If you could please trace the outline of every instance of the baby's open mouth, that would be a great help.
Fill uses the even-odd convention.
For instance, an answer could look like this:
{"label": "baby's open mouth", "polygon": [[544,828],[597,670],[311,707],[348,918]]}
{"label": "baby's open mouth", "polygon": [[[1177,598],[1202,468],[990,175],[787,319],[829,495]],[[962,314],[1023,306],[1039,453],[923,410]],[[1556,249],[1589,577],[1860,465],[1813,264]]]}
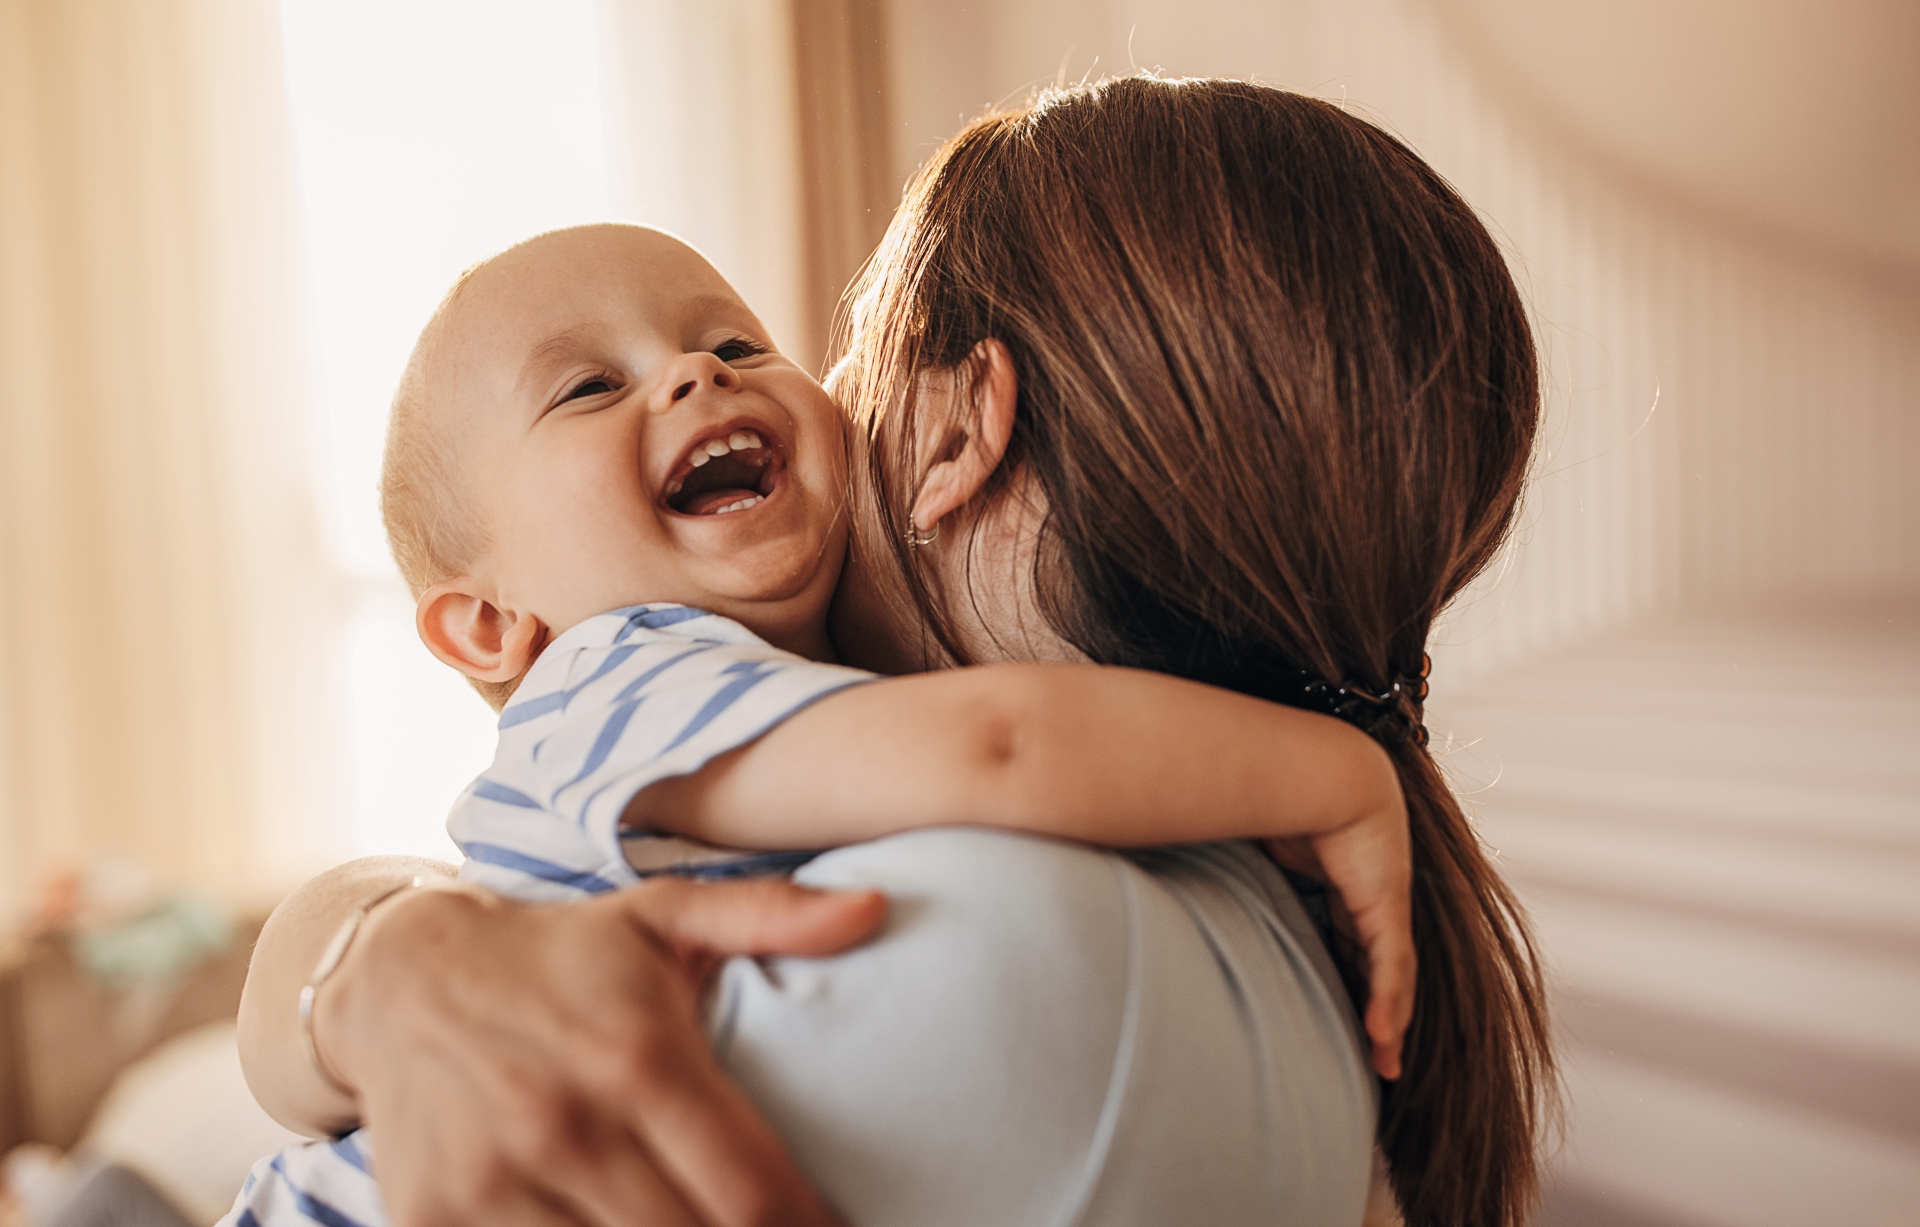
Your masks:
{"label": "baby's open mouth", "polygon": [[664,501],[672,510],[689,515],[717,515],[746,510],[756,505],[772,492],[778,466],[776,454],[753,429],[737,429],[696,444],[687,458],[685,470],[667,483]]}

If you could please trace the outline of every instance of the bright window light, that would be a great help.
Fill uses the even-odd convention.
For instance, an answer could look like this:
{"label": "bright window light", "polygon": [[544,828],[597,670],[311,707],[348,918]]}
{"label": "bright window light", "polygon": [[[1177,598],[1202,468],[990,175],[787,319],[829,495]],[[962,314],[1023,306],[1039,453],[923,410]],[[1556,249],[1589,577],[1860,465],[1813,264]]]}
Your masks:
{"label": "bright window light", "polygon": [[303,189],[325,413],[314,440],[329,548],[343,571],[362,580],[363,596],[342,638],[341,707],[350,725],[338,742],[350,750],[359,851],[454,855],[442,828],[448,804],[493,754],[493,717],[460,677],[431,658],[413,636],[410,606],[389,558],[377,511],[376,485],[388,403],[417,333],[457,274],[475,262],[536,232],[608,216],[608,182],[594,0],[281,0],[288,75]]}

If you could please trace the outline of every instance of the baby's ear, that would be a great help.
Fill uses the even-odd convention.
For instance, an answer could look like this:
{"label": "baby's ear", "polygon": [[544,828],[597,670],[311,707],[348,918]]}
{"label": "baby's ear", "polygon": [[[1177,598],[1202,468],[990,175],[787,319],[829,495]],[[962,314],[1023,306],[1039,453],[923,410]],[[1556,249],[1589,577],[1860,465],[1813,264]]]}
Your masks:
{"label": "baby's ear", "polygon": [[416,625],[420,638],[437,658],[477,681],[503,683],[515,681],[528,669],[544,641],[545,627],[531,614],[504,609],[480,595],[474,578],[462,576],[435,585],[423,592],[416,607]]}

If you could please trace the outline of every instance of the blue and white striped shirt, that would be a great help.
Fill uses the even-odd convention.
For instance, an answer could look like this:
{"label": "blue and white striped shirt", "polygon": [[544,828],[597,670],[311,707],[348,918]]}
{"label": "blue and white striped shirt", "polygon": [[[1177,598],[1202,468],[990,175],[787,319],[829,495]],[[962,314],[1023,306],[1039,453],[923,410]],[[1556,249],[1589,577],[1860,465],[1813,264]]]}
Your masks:
{"label": "blue and white striped shirt", "polygon": [[561,634],[539,657],[499,720],[500,736],[495,762],[457,799],[447,829],[467,857],[461,877],[522,900],[562,900],[630,885],[649,869],[684,866],[681,840],[656,848],[632,846],[646,834],[622,831],[621,819],[631,800],[652,783],[695,772],[715,757],[749,743],[817,700],[875,676],[864,671],[816,662],[776,649],[731,619],[680,605],[642,605],[593,617]]}
{"label": "blue and white striped shirt", "polygon": [[232,1208],[216,1227],[266,1227],[273,1224],[299,1225],[321,1224],[325,1227],[376,1227],[389,1221],[372,1173],[370,1147],[364,1130],[340,1139],[296,1144],[259,1161],[249,1174]]}
{"label": "blue and white striped shirt", "polygon": [[[618,889],[659,871],[717,878],[791,870],[812,853],[738,854],[621,827],[631,800],[652,783],[696,772],[715,757],[748,744],[810,704],[876,675],[782,652],[730,619],[686,606],[655,604],[621,609],[588,619],[561,634],[541,654],[500,716],[496,760],[454,802],[448,832],[464,853],[461,877],[522,901],[559,901]],[[338,1140],[295,1145],[258,1163],[221,1227],[380,1227],[387,1222],[371,1172],[369,1141],[363,1131]]]}

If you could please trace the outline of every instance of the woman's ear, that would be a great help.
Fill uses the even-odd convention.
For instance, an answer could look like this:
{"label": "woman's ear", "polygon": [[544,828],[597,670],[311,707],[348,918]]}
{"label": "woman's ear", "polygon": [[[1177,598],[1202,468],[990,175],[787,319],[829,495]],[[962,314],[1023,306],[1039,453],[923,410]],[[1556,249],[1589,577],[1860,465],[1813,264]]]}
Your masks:
{"label": "woman's ear", "polygon": [[1017,378],[1007,346],[997,338],[979,342],[967,359],[969,383],[954,395],[965,395],[967,403],[956,425],[958,432],[944,437],[944,445],[928,469],[912,509],[913,524],[920,532],[933,530],[944,516],[967,503],[983,488],[1003,460],[1011,438],[1017,402]]}
{"label": "woman's ear", "polygon": [[422,594],[416,608],[416,628],[421,639],[437,658],[477,681],[503,683],[518,679],[532,663],[545,639],[545,627],[530,614],[504,609],[478,594],[475,578],[463,576],[434,585]]}

